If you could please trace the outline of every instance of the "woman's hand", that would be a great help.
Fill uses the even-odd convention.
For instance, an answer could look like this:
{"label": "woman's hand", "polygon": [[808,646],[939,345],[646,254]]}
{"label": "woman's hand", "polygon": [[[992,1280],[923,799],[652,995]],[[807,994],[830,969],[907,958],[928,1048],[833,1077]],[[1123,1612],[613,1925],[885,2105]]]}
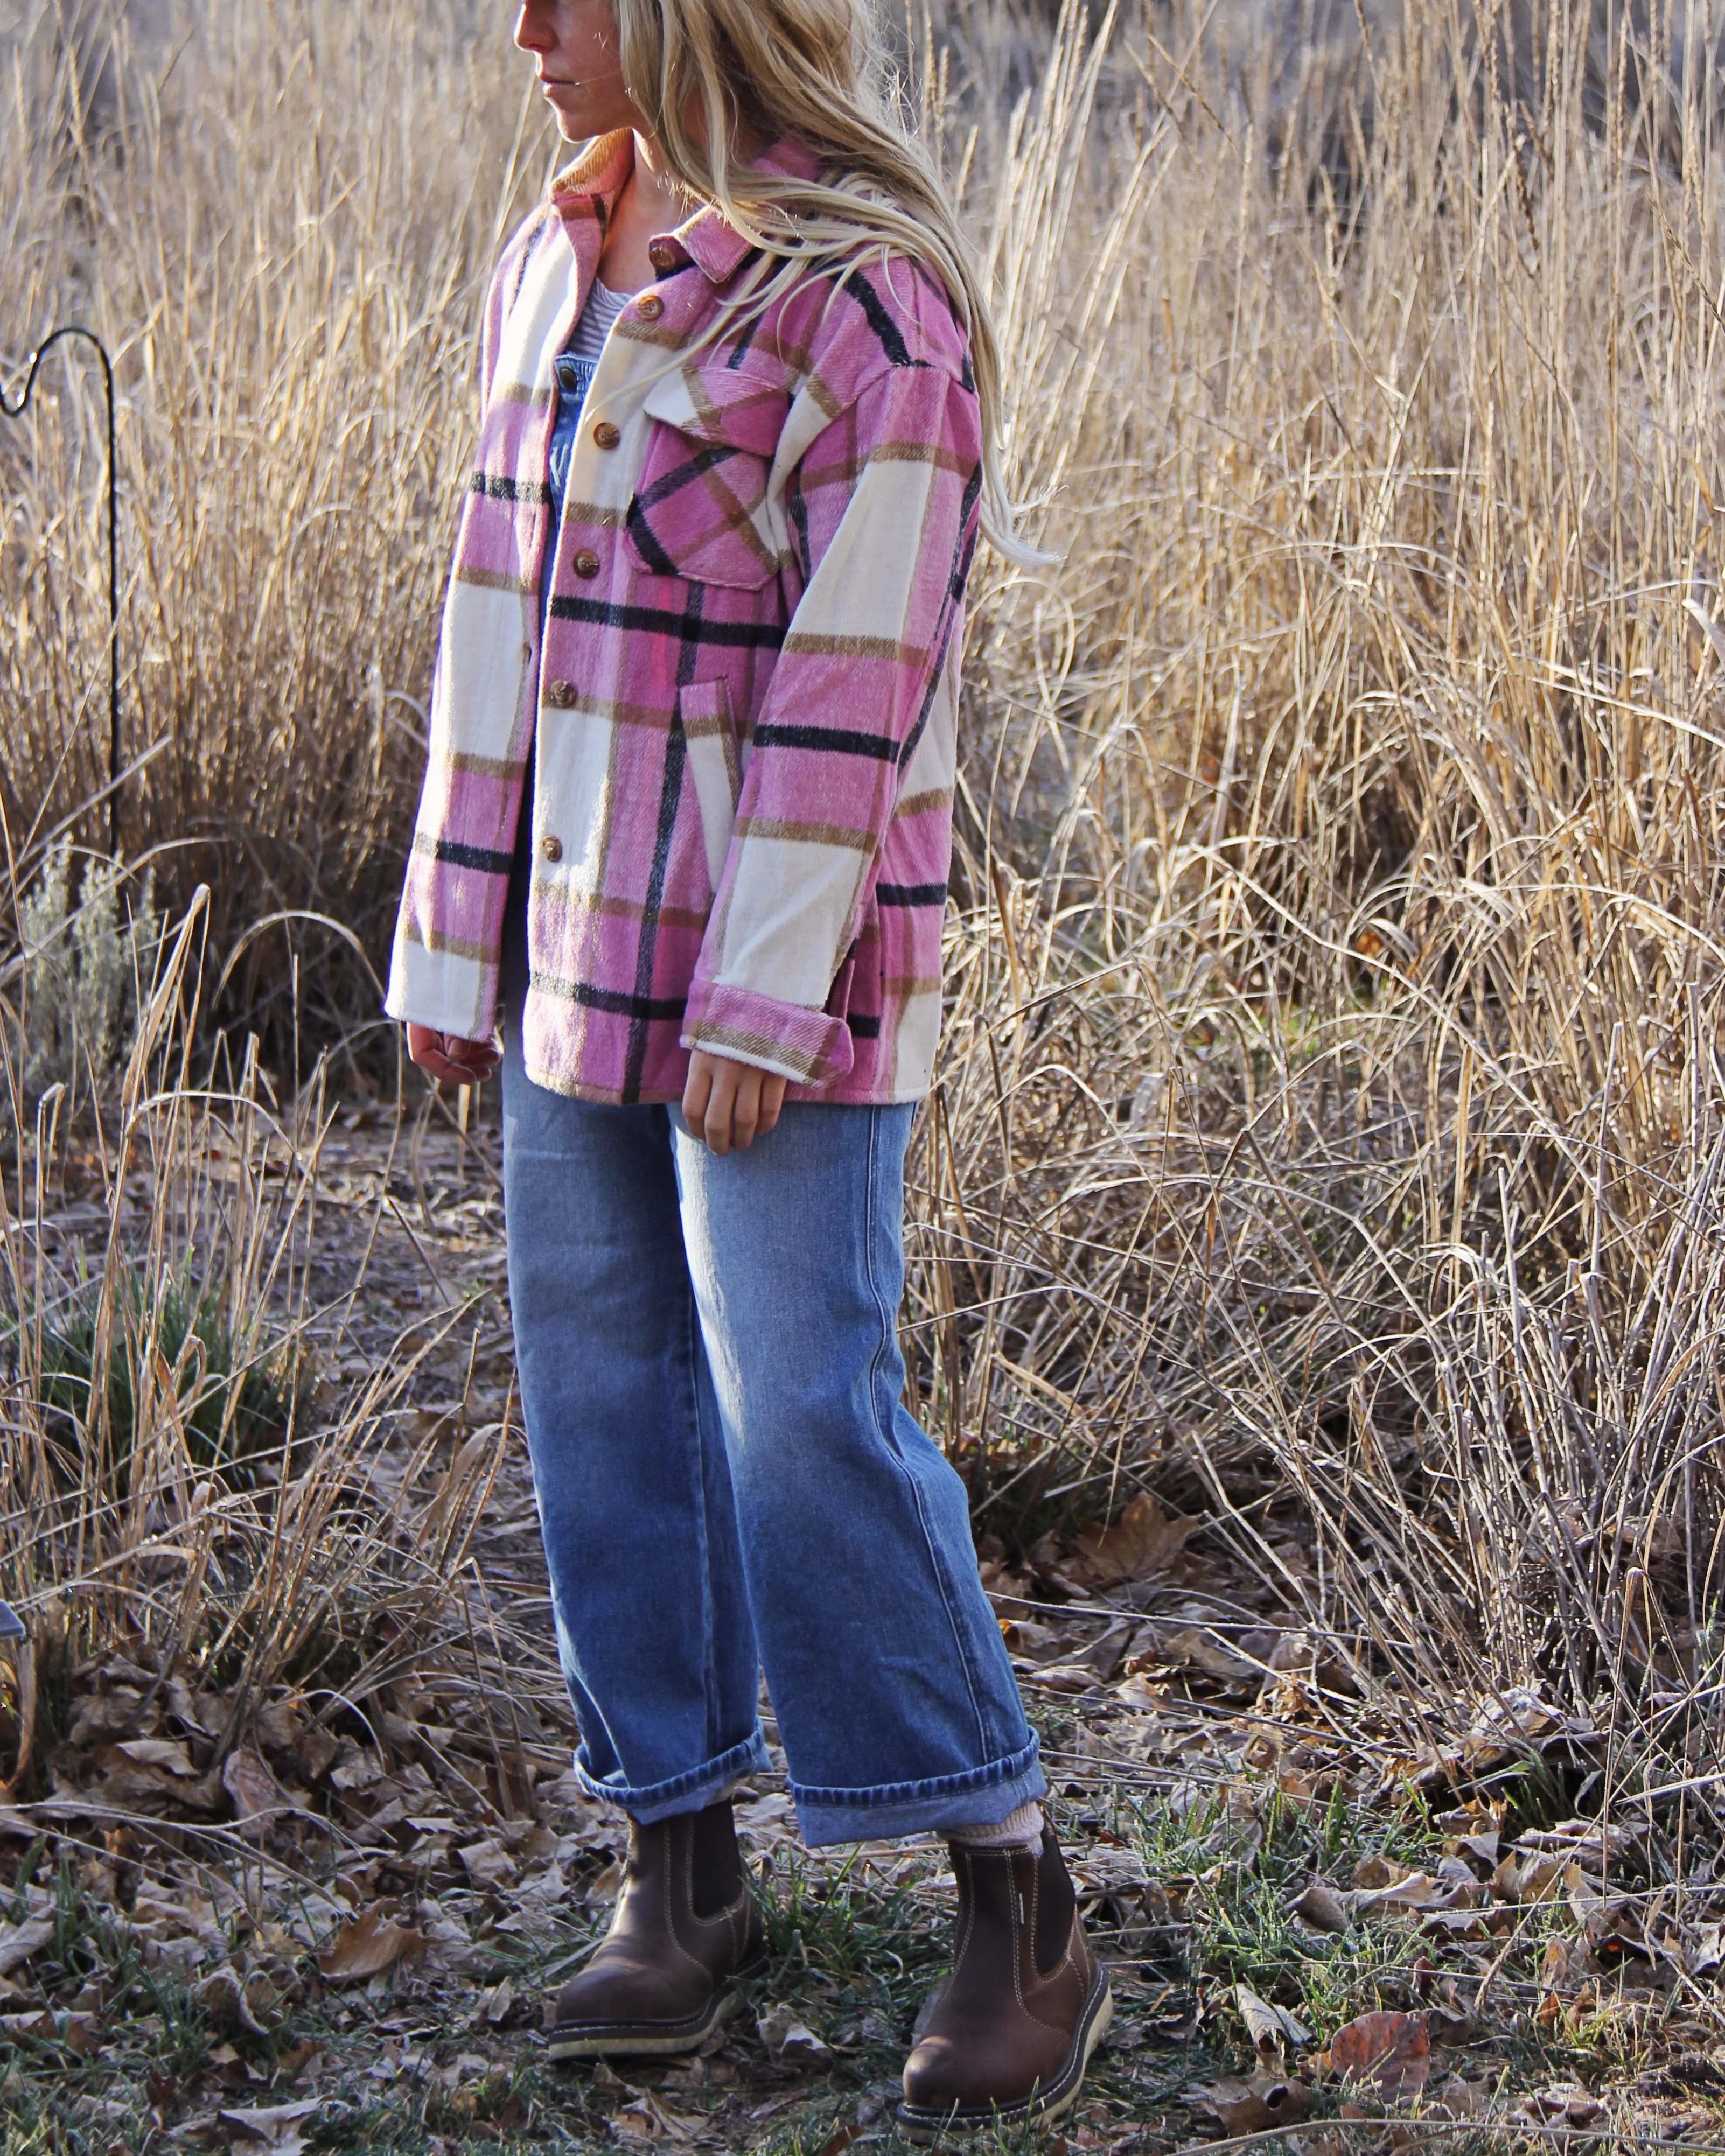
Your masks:
{"label": "woman's hand", "polygon": [[770,1132],[778,1122],[788,1082],[784,1076],[697,1050],[692,1052],[681,1109],[692,1134],[703,1140],[716,1155],[723,1156],[733,1148],[746,1149],[756,1137]]}
{"label": "woman's hand", "polygon": [[407,1025],[408,1051],[412,1062],[439,1081],[459,1086],[478,1086],[494,1075],[501,1060],[501,1051],[494,1041],[472,1041],[411,1023]]}

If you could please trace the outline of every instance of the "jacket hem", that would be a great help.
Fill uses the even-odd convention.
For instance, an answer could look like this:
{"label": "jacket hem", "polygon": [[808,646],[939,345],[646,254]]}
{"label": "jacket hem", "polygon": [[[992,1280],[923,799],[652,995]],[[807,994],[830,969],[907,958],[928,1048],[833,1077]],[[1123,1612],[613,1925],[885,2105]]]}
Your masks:
{"label": "jacket hem", "polygon": [[[680,1106],[685,1086],[680,1082],[674,1088],[644,1086],[626,1094],[620,1089],[601,1086],[548,1071],[524,1059],[526,1075],[532,1085],[562,1096],[603,1106]],[[864,1086],[853,1088],[841,1085],[814,1086],[793,1082],[787,1091],[787,1101],[812,1105],[886,1106],[917,1104],[932,1091],[932,1079],[907,1090]]]}

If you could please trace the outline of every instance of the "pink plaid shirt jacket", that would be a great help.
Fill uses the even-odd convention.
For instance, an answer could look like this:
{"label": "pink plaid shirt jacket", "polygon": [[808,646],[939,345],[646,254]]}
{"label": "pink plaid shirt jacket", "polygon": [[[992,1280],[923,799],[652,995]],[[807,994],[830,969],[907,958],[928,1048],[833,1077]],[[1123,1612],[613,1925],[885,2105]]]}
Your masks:
{"label": "pink plaid shirt jacket", "polygon": [[[749,244],[711,208],[651,245],[657,282],[630,300],[612,331],[583,408],[560,531],[553,531],[547,473],[557,355],[567,341],[595,274],[608,216],[632,169],[632,136],[593,142],[508,245],[489,293],[483,332],[481,429],[443,617],[425,781],[395,940],[387,1008],[393,1017],[477,1040],[494,1029],[506,901],[530,748],[535,760],[524,1056],[530,1076],[550,1090],[612,1104],[679,1099],[696,1046],[786,1075],[794,1097],[865,1103],[913,1100],[930,1088],[941,1009],[940,944],[950,857],[963,591],[978,532],[981,431],[965,336],[937,280],[907,259],[874,257],[812,281],[751,326],[713,329]],[[542,650],[540,578],[547,546],[557,548]]]}

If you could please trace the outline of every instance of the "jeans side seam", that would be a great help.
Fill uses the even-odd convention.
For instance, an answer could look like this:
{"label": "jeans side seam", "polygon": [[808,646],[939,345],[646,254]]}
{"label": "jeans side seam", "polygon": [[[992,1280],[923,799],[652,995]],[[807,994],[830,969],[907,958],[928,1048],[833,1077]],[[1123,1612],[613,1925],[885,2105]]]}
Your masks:
{"label": "jeans side seam", "polygon": [[698,1310],[691,1281],[685,1306],[686,1380],[691,1389],[691,1417],[694,1455],[692,1467],[696,1494],[696,1559],[699,1569],[701,1625],[705,1650],[704,1688],[706,1715],[706,1746],[710,1752],[717,1741],[721,1718],[717,1686],[716,1620],[711,1575],[708,1481],[697,1356],[701,1353]]}
{"label": "jeans side seam", "polygon": [[986,1753],[991,1743],[968,1645],[952,1602],[936,1538],[932,1531],[917,1476],[906,1467],[890,1426],[883,1431],[878,1397],[880,1368],[895,1336],[896,1314],[888,1308],[877,1279],[874,1240],[877,1214],[876,1176],[880,1110],[871,1106],[868,1112],[868,1138],[865,1181],[864,1264],[869,1290],[880,1321],[880,1335],[868,1373],[869,1412],[878,1437],[906,1481],[921,1527],[932,1569],[947,1617],[971,1706],[979,1747]]}

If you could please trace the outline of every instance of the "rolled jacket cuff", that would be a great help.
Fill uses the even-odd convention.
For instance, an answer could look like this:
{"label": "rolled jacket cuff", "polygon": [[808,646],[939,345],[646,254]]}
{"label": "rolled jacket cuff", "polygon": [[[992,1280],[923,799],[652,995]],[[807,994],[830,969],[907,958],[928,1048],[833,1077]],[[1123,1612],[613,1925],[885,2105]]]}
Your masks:
{"label": "rolled jacket cuff", "polygon": [[819,1085],[847,1075],[853,1065],[851,1033],[845,1019],[737,988],[698,979],[691,988],[680,1045],[755,1065],[801,1084]]}
{"label": "rolled jacket cuff", "polygon": [[1040,1764],[1038,1743],[1033,1733],[1025,1747],[1009,1757],[963,1773],[915,1781],[849,1789],[810,1788],[791,1780],[788,1784],[805,1841],[811,1846],[941,1832],[959,1826],[989,1825],[1047,1794],[1048,1784]]}
{"label": "rolled jacket cuff", "polygon": [[487,1040],[495,1028],[500,971],[497,962],[427,947],[425,942],[400,932],[396,939],[384,1004],[386,1016],[398,1022],[415,1024],[465,1040]]}

